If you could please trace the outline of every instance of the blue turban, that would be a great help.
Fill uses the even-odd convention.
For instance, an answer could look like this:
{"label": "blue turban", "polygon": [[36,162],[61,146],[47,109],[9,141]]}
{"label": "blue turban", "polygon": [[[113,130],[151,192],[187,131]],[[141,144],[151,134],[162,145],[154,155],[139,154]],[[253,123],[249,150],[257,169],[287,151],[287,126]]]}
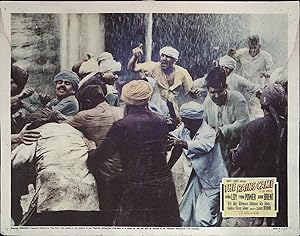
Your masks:
{"label": "blue turban", "polygon": [[200,104],[196,102],[192,101],[187,103],[186,103],[181,106],[180,109],[180,114],[181,118],[185,118],[194,120],[198,120],[203,119],[204,111],[204,107]]}
{"label": "blue turban", "polygon": [[79,82],[80,81],[79,78],[76,73],[71,71],[64,70],[60,72],[54,77],[54,83],[55,83],[59,80],[66,81],[66,80],[70,82],[71,83],[74,90],[77,91]]}

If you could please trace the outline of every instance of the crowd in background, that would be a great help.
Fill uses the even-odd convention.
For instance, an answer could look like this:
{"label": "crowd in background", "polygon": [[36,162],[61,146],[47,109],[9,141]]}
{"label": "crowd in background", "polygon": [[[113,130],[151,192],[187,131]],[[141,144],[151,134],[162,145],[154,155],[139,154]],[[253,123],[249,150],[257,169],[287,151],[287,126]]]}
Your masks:
{"label": "crowd in background", "polygon": [[[107,225],[132,226],[220,226],[222,222],[220,207],[220,184],[223,177],[276,177],[280,185],[279,200],[279,212],[276,218],[266,218],[267,226],[287,226],[287,79],[286,68],[275,68],[270,54],[262,49],[259,37],[255,35],[248,38],[248,48],[228,49],[228,53],[217,60],[206,76],[193,80],[188,71],[176,63],[181,54],[175,48],[168,46],[161,48],[159,61],[140,62],[139,58],[144,53],[142,44],[132,50],[132,57],[128,60],[127,69],[136,73],[140,77],[127,83],[120,89],[116,89],[115,84],[122,66],[108,51],[98,55],[87,53],[86,57],[68,70],[64,70],[55,75],[53,80],[56,97],[51,98],[46,94],[37,93],[33,88],[25,88],[29,75],[12,60],[11,79],[11,118],[12,218],[15,225]],[[28,186],[33,186],[35,192],[28,209],[22,209],[20,202],[22,196],[28,194]],[[265,218],[253,218],[252,226],[261,226]]]}

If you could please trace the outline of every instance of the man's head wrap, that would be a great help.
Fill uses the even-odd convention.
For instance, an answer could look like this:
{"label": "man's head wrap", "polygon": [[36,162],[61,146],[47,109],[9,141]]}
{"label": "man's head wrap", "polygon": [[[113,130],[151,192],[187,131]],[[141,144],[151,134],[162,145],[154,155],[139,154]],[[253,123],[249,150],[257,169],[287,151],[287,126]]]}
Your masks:
{"label": "man's head wrap", "polygon": [[101,84],[103,85],[90,85],[83,87],[82,87],[78,90],[76,94],[76,98],[78,99],[79,103],[82,103],[88,100],[89,100],[94,103],[95,107],[98,103],[99,105],[99,101],[103,101],[104,98],[105,100],[105,95],[106,93],[102,90],[104,90],[105,84]]}
{"label": "man's head wrap", "polygon": [[104,60],[101,62],[100,63],[99,67],[99,71],[103,73],[110,71],[113,72],[117,72],[121,71],[121,63],[116,61],[112,59],[108,59],[110,60]]}
{"label": "man's head wrap", "polygon": [[207,87],[207,88],[211,87],[212,88],[218,89],[222,88],[226,88],[226,75],[224,69],[223,69],[219,67],[215,67],[211,69],[211,70],[206,77]]}
{"label": "man's head wrap", "polygon": [[[82,83],[79,87],[78,91],[75,94],[78,100],[77,94],[81,91],[83,91],[84,88],[91,85],[96,85],[101,87],[103,91],[105,97],[107,94],[107,89],[106,85],[101,78],[101,77],[100,73],[96,73],[96,74],[92,76],[87,80]],[[83,81],[82,79],[81,82]]]}
{"label": "man's head wrap", "polygon": [[227,55],[224,56],[219,59],[219,65],[222,66],[226,67],[233,70],[236,68],[236,64],[237,64],[235,60],[231,57]]}
{"label": "man's head wrap", "polygon": [[83,62],[82,62],[79,68],[79,74],[84,74],[98,71],[99,69],[97,60],[93,57],[88,60]]}
{"label": "man's head wrap", "polygon": [[15,65],[12,65],[11,68],[11,77],[16,84],[17,84],[19,89],[22,90],[25,86],[28,80],[29,75],[26,71],[19,67]]}
{"label": "man's head wrap", "polygon": [[164,54],[177,60],[178,60],[179,56],[179,53],[175,48],[168,46],[161,48],[159,53],[160,55]]}
{"label": "man's head wrap", "polygon": [[52,110],[48,108],[43,108],[45,109],[41,109],[29,115],[29,116],[27,119],[27,123],[31,123],[28,127],[28,129],[34,129],[39,127],[44,124],[54,122],[58,123],[59,121],[64,119],[63,115],[58,111]]}
{"label": "man's head wrap", "polygon": [[112,60],[114,59],[112,54],[108,52],[103,52],[103,53],[99,55],[97,59],[98,64],[99,66],[101,62],[105,60]]}
{"label": "man's head wrap", "polygon": [[65,81],[69,81],[71,83],[74,90],[77,91],[79,82],[79,78],[76,73],[71,71],[64,70],[60,72],[54,77],[54,83],[55,83],[59,80]]}
{"label": "man's head wrap", "polygon": [[148,103],[149,99],[150,99],[153,92],[153,89],[151,85],[147,82],[143,80],[134,80],[130,82],[123,86],[122,90],[121,99],[122,100],[126,103],[132,105],[142,105]]}
{"label": "man's head wrap", "polygon": [[199,120],[203,119],[204,111],[204,107],[200,104],[196,102],[192,101],[187,103],[186,103],[181,106],[180,109],[179,113],[181,117],[181,118],[185,118],[193,120]]}
{"label": "man's head wrap", "polygon": [[273,83],[275,84],[270,84],[264,88],[260,97],[260,102],[262,106],[270,109],[271,106],[275,111],[276,111],[278,115],[282,115],[284,113],[286,105],[287,105],[286,94],[284,88],[279,84],[277,84]]}

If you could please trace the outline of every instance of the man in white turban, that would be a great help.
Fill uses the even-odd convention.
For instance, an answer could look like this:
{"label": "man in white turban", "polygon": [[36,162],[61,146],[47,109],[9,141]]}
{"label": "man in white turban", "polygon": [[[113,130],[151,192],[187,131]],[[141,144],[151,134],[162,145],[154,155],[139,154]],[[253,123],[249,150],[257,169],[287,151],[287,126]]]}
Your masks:
{"label": "man in white turban", "polygon": [[179,52],[175,48],[168,46],[161,48],[160,53],[160,58],[159,62],[150,61],[142,63],[138,63],[138,58],[143,54],[142,43],[140,46],[133,49],[132,52],[133,54],[128,63],[128,70],[140,73],[141,77],[151,77],[157,81],[157,85],[160,91],[161,98],[168,101],[172,104],[175,111],[177,124],[180,122],[179,110],[180,100],[184,98],[188,94],[192,96],[198,96],[199,91],[192,88],[193,82],[192,78],[187,70],[180,66],[176,65],[176,63],[179,57]]}
{"label": "man in white turban", "polygon": [[239,75],[235,73],[234,72],[235,69],[237,64],[235,60],[231,57],[227,55],[225,55],[219,59],[219,66],[225,70],[227,87],[229,90],[236,91],[240,92],[245,98],[248,104],[250,119],[251,120],[253,120],[259,117],[263,117],[263,112],[260,107],[259,99],[256,96],[256,91],[262,87],[258,84],[256,84]]}
{"label": "man in white turban", "polygon": [[[168,165],[172,168],[173,176],[182,174],[188,177],[188,181],[182,189],[182,191],[176,191],[180,200],[179,205],[181,224],[186,227],[193,226],[219,226],[221,223],[220,204],[220,184],[223,178],[228,176],[227,171],[221,153],[219,143],[216,143],[216,132],[203,120],[204,112],[204,107],[200,104],[192,101],[181,106],[180,111],[180,115],[183,123],[177,129],[170,133],[169,143],[174,146]],[[184,173],[177,171],[182,169],[186,171]],[[176,187],[181,187],[174,182]]]}
{"label": "man in white turban", "polygon": [[112,54],[108,52],[104,52],[97,58],[91,54],[87,54],[89,59],[73,66],[72,70],[76,72],[77,71],[79,75],[82,79],[79,83],[79,88],[90,85],[95,84],[95,79],[101,80],[105,85],[106,83],[107,91],[106,99],[109,104],[115,106],[119,106],[119,97],[118,92],[113,85],[118,78],[118,74],[121,70],[121,63],[114,60]]}
{"label": "man in white turban", "polygon": [[[98,66],[96,59],[91,59],[87,61],[82,63],[79,69],[79,73],[82,72],[90,73],[82,79],[79,84],[79,88],[80,87],[94,75],[99,72],[101,73],[102,77],[106,80],[107,84],[112,85],[113,85],[116,80],[118,79],[118,75],[117,75],[121,70],[121,63],[116,61],[113,59],[108,59],[102,60]],[[91,70],[86,70],[89,69]]]}

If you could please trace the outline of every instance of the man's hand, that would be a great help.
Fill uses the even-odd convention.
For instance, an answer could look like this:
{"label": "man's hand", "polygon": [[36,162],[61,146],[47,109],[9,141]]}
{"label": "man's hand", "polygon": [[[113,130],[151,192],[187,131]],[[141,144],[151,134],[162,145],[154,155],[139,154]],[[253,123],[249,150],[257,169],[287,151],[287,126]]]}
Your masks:
{"label": "man's hand", "polygon": [[88,138],[84,137],[84,141],[86,144],[88,148],[88,152],[89,151],[96,149],[96,143],[92,140],[86,139]]}
{"label": "man's hand", "polygon": [[260,74],[260,78],[265,77],[266,79],[270,78],[270,75],[268,73],[264,72]]}
{"label": "man's hand", "polygon": [[201,95],[202,90],[199,88],[192,88],[189,93],[191,97],[195,99],[196,98]]}
{"label": "man's hand", "polygon": [[12,143],[16,143],[19,144],[24,143],[26,145],[30,145],[38,140],[41,136],[39,131],[35,130],[27,130],[27,129],[30,124],[31,123],[27,124],[26,124],[22,130],[21,130],[19,134],[13,135],[12,136]]}
{"label": "man's hand", "polygon": [[262,90],[260,89],[256,90],[255,93],[256,97],[260,99],[260,97],[262,94]]}
{"label": "man's hand", "polygon": [[216,134],[216,142],[218,142],[225,137],[223,136],[225,135],[223,135],[221,130],[219,128],[215,128]]}
{"label": "man's hand", "polygon": [[175,147],[181,148],[185,148],[186,150],[188,147],[187,142],[183,140],[181,140],[174,136],[169,134],[168,137],[168,141],[169,145],[171,145]]}
{"label": "man's hand", "polygon": [[142,42],[139,46],[133,49],[132,48],[132,52],[133,56],[138,57],[141,55],[143,55],[143,48],[142,50],[143,45]]}
{"label": "man's hand", "polygon": [[23,90],[18,96],[19,99],[21,100],[30,96],[34,93],[34,89],[32,88],[27,88]]}

